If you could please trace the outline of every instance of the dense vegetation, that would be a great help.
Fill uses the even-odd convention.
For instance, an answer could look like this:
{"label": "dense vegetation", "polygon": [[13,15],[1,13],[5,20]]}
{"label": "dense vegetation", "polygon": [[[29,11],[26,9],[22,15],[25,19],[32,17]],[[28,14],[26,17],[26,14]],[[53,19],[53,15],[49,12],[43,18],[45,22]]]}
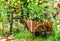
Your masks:
{"label": "dense vegetation", "polygon": [[[56,16],[56,17],[57,18],[53,17],[55,13],[56,12],[60,12],[60,9],[59,11],[60,8],[56,8],[54,6],[54,1],[52,0],[0,0],[0,26],[1,24],[0,29],[1,27],[0,32],[1,36],[2,34],[6,34],[9,33],[10,29],[10,25],[11,13],[15,14],[13,15],[18,17],[22,16],[25,21],[29,19],[31,19],[31,20],[36,17],[39,17],[40,20],[43,24],[44,19],[47,19],[52,21],[53,23],[53,29],[54,33],[52,33],[51,37],[48,33],[47,36],[48,37],[42,38],[41,36],[34,39],[33,40],[32,33],[30,31],[26,31],[26,29],[24,29],[24,25],[20,23],[19,24],[19,20],[13,20],[13,27],[12,31],[13,29],[12,35],[16,38],[15,41],[25,41],[23,40],[30,41],[45,41],[43,40],[48,41],[60,41],[60,29],[56,27],[59,25],[59,28],[60,26],[60,15],[59,17],[60,14]],[[24,16],[25,14],[25,18]]]}

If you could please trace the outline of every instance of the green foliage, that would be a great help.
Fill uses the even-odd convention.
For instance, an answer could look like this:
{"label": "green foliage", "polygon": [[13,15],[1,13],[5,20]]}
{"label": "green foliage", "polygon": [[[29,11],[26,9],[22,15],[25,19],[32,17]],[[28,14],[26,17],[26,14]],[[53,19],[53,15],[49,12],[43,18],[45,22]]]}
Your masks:
{"label": "green foliage", "polygon": [[15,23],[14,21],[13,28],[13,33],[22,31],[23,29],[24,31],[24,25],[18,22]]}
{"label": "green foliage", "polygon": [[[11,0],[7,3],[3,1],[1,1],[1,3],[2,5],[1,5],[1,10],[2,11],[1,14],[4,13],[3,15],[5,14],[5,15],[7,15],[6,17],[7,17],[8,20],[10,19],[10,14],[11,14],[11,12],[14,9],[15,6],[19,6],[20,7],[19,10],[18,9],[16,13],[20,16],[21,15],[21,11],[23,9],[25,15],[29,12],[30,15],[30,19],[35,18],[37,16],[43,19],[44,19],[44,16],[43,15],[44,15],[44,12],[43,12],[45,8],[44,8],[45,6],[44,6],[45,4],[43,2],[46,2],[46,1],[49,2],[49,1],[46,0],[41,0],[41,1],[43,4],[40,4],[38,5],[36,3],[38,3],[40,0],[37,0],[38,2],[35,1],[35,0],[32,0],[32,1],[31,0],[29,2],[27,2],[27,0],[18,0],[17,2],[13,0]],[[28,3],[28,5],[26,9],[23,5]],[[7,8],[8,6],[11,6],[10,9]],[[29,8],[27,9],[27,8]],[[22,8],[21,7],[22,7]],[[51,10],[50,10],[51,11]],[[42,15],[42,16],[41,16]],[[1,17],[2,17],[2,16]],[[4,19],[4,18],[3,19]]]}
{"label": "green foliage", "polygon": [[56,31],[56,36],[55,37],[56,41],[60,41],[60,31]]}
{"label": "green foliage", "polygon": [[43,41],[43,39],[39,37],[33,40],[34,41]]}
{"label": "green foliage", "polygon": [[[43,23],[44,19],[48,19],[53,21],[53,30],[55,34],[53,36],[47,36],[47,38],[46,41],[60,41],[60,31],[57,28],[58,25],[60,25],[60,20],[57,19],[57,20],[55,20],[53,19],[53,13],[55,13],[56,12],[56,9],[50,9],[49,7],[52,6],[53,7],[54,6],[54,3],[53,0],[29,0],[29,2],[27,2],[27,0],[19,0],[16,2],[16,0],[9,0],[9,2],[5,2],[5,0],[0,0],[0,20],[3,23],[3,26],[5,29],[9,29],[9,20],[10,20],[10,16],[12,12],[12,10],[15,10],[16,8],[14,7],[19,6],[19,9],[18,10],[16,10],[16,12],[14,12],[14,17],[16,15],[16,16],[21,16],[21,12],[23,10],[23,13],[24,15],[27,15],[28,12],[29,12],[29,15],[30,16],[29,19],[32,19],[38,16],[40,18],[40,21]],[[15,20],[13,21],[13,35],[14,35],[14,37],[16,37],[17,40],[16,41],[19,41],[20,39],[25,39],[26,41],[43,41],[43,40],[46,40],[41,37],[39,37],[33,40],[32,40],[32,33],[28,31],[24,30],[24,26],[21,23],[17,22]],[[44,16],[45,12],[48,16]],[[0,35],[2,33],[2,31],[0,31]],[[27,4],[27,6],[24,5]],[[58,8],[58,11],[60,11]],[[57,17],[57,18],[60,18],[60,17]],[[10,8],[8,8],[10,6]],[[45,7],[47,7],[46,9]],[[24,19],[26,19],[26,17]],[[20,40],[23,41],[23,40]],[[48,14],[49,14],[49,15]],[[59,22],[58,22],[59,21]],[[6,28],[5,27],[6,27]],[[8,28],[7,28],[8,27]],[[5,31],[5,30],[4,30]],[[18,31],[17,31],[18,30]]]}
{"label": "green foliage", "polygon": [[31,32],[24,30],[22,31],[21,31],[18,33],[14,33],[15,37],[21,39],[22,38],[26,38],[24,39],[31,37],[32,37],[32,36]]}

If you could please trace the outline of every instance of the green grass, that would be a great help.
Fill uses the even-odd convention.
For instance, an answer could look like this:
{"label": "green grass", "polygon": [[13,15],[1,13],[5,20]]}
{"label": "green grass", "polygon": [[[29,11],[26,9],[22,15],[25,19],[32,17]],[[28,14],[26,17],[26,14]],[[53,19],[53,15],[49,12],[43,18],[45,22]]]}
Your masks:
{"label": "green grass", "polygon": [[[37,37],[33,39],[32,37],[33,37],[31,32],[24,30],[21,31],[17,33],[13,33],[15,38],[16,38],[16,40],[24,41],[22,40],[31,41],[60,41],[60,32],[57,28],[57,25],[60,25],[60,23],[60,21],[58,20],[55,20],[53,23],[53,29],[54,33],[51,34],[53,35],[48,35],[47,33],[47,37],[43,38],[40,36],[41,37]],[[56,21],[59,21],[59,22],[58,22]]]}
{"label": "green grass", "polygon": [[27,38],[31,37],[31,33],[27,31],[21,31],[17,33],[15,33],[15,36],[18,38],[23,38],[27,37]]}
{"label": "green grass", "polygon": [[17,33],[15,33],[13,34],[15,38],[21,40],[21,39],[25,39],[27,41],[31,41],[32,39],[32,33],[28,31],[24,30],[25,31],[21,31]]}
{"label": "green grass", "polygon": [[[13,36],[15,37],[15,41],[60,41],[60,30],[57,29],[57,25],[60,25],[60,20],[53,20],[53,30],[55,32],[51,34],[53,35],[48,35],[47,33],[47,37],[43,38],[40,36],[41,37],[37,37],[33,39],[32,33],[29,31],[25,30],[23,25],[22,24],[18,24],[18,25],[14,27],[13,25]],[[2,30],[0,30],[0,36],[2,34]],[[17,27],[19,30],[17,33],[16,30]],[[16,28],[15,28],[15,27],[16,27]]]}

